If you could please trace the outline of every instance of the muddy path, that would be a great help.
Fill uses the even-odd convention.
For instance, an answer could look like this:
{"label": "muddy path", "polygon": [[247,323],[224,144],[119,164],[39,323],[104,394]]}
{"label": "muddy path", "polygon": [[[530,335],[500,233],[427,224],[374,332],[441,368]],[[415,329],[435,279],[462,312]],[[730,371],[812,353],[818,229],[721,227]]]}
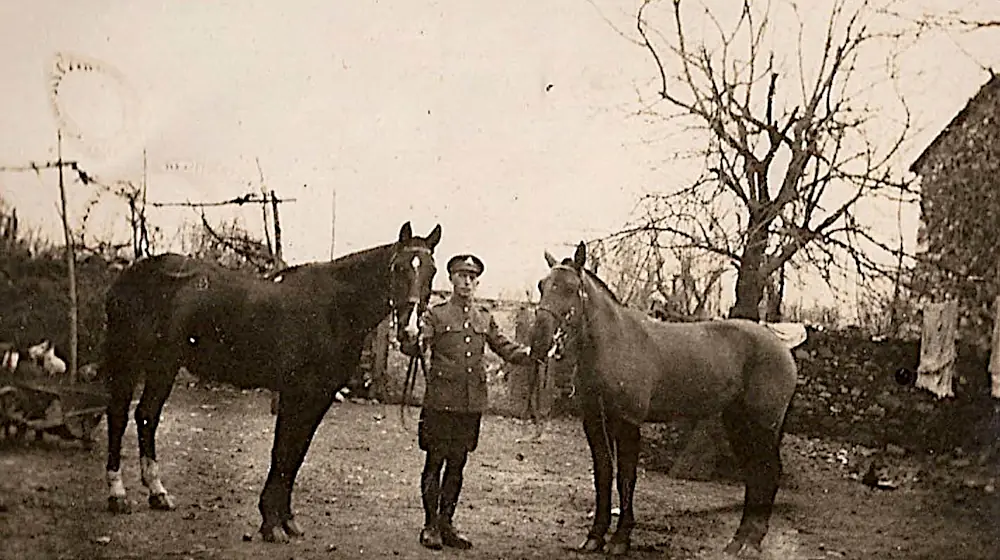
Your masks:
{"label": "muddy path", "polygon": [[[334,405],[318,431],[297,482],[293,506],[307,535],[287,545],[266,544],[253,537],[259,522],[256,501],[267,470],[273,425],[265,393],[179,386],[166,406],[158,440],[162,476],[179,505],[174,512],[150,512],[139,480],[134,422],[126,435],[125,482],[134,503],[132,515],[116,516],[106,513],[104,431],[92,450],[54,439],[19,445],[0,442],[0,558],[244,558],[272,560],[294,558],[462,558],[467,559],[586,558],[570,551],[584,536],[593,499],[589,455],[580,426],[570,419],[553,421],[541,442],[526,443],[529,427],[509,418],[486,417],[479,451],[471,455],[456,523],[475,541],[475,549],[466,552],[425,550],[416,542],[422,519],[418,483],[423,456],[416,446],[416,411],[411,409],[407,429],[401,428],[398,406],[347,403]],[[816,459],[803,439],[789,435],[783,451],[787,475],[765,545],[766,559],[860,558],[996,559],[1000,544],[996,496],[956,494],[917,484],[890,491],[872,490],[847,476],[842,466]],[[743,488],[734,484],[682,481],[642,468],[636,491],[637,519],[631,559],[714,558],[732,534],[738,522]]]}

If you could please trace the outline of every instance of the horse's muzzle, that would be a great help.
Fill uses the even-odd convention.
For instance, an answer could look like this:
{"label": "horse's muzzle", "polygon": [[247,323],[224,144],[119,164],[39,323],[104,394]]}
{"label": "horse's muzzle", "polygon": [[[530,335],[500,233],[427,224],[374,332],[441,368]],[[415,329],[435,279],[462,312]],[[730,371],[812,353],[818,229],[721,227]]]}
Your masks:
{"label": "horse's muzzle", "polygon": [[544,361],[548,359],[548,355],[555,344],[556,325],[553,316],[549,313],[537,313],[530,337],[531,348],[530,349],[530,356],[536,363]]}

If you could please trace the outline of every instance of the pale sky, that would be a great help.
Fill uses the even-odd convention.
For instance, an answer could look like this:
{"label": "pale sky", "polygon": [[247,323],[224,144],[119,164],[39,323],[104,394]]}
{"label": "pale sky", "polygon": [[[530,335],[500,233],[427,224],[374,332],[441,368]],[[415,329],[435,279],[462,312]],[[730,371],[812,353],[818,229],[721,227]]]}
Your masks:
{"label": "pale sky", "polygon": [[[653,68],[644,51],[616,34],[605,17],[631,31],[635,2],[569,0],[350,2],[257,0],[193,2],[25,0],[0,6],[0,131],[0,164],[16,165],[55,158],[57,120],[50,95],[49,72],[57,51],[99,63],[101,72],[69,72],[54,103],[84,139],[66,138],[63,153],[106,182],[141,177],[143,147],[148,153],[148,189],[150,201],[223,200],[256,189],[258,157],[270,188],[298,201],[281,207],[286,261],[293,263],[330,258],[332,191],[336,191],[336,256],[393,240],[406,219],[421,236],[439,222],[444,229],[438,260],[459,252],[473,251],[486,262],[480,295],[522,295],[547,270],[541,253],[569,254],[571,244],[620,228],[640,193],[657,187],[676,187],[683,174],[670,172],[662,146],[648,144],[649,128],[628,113],[636,108],[637,87],[649,95]],[[978,64],[998,65],[996,31],[954,39],[941,36],[913,50],[908,96],[925,128],[913,143],[922,149],[989,77]],[[0,174],[2,198],[17,206],[22,223],[55,235],[58,231],[56,175]],[[96,236],[125,235],[124,204],[109,198],[98,205],[87,228]],[[196,217],[190,210],[150,211],[150,219],[169,233],[182,219]],[[71,214],[77,217],[93,190],[76,184],[71,189]],[[247,209],[248,226],[259,228],[259,209]],[[169,162],[180,162],[195,172],[167,172]],[[952,6],[952,2],[924,0],[927,5]],[[210,210],[209,217],[226,217],[226,210]],[[446,276],[439,273],[436,285],[446,287]]]}

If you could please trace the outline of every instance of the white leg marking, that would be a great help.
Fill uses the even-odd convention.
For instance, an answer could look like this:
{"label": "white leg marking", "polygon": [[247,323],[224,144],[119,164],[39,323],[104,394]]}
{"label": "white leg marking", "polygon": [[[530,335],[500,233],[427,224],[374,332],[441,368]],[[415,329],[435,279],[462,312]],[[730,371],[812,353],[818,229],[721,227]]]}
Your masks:
{"label": "white leg marking", "polygon": [[113,498],[126,498],[126,491],[122,479],[121,470],[118,471],[107,471],[106,478],[109,489],[109,495]]}
{"label": "white leg marking", "polygon": [[158,465],[155,460],[146,457],[140,458],[141,476],[142,483],[149,489],[150,495],[157,495],[168,494],[160,479]]}

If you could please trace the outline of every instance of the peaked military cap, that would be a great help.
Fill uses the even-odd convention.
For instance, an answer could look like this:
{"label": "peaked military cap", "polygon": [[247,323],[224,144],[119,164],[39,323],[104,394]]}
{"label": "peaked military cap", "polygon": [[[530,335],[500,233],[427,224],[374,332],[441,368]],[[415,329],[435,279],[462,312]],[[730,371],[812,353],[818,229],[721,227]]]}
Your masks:
{"label": "peaked military cap", "polygon": [[468,254],[459,254],[450,258],[447,264],[447,270],[449,274],[458,271],[467,271],[472,272],[477,276],[481,275],[485,268],[482,260],[474,255]]}

